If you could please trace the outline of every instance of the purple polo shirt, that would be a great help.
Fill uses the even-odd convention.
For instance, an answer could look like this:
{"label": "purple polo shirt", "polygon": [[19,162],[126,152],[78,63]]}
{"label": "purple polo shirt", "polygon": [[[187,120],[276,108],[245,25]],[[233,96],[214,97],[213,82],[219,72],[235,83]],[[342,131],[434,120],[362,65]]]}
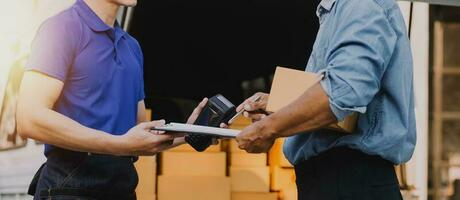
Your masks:
{"label": "purple polo shirt", "polygon": [[[121,29],[117,23],[113,29],[107,25],[81,0],[77,0],[72,7],[45,21],[41,26],[33,42],[30,57],[26,65],[26,69],[40,72],[62,81],[64,85],[61,95],[55,104],[54,110],[76,121],[84,126],[106,132],[115,135],[122,135],[135,125],[137,121],[137,108],[138,102],[144,99],[143,74],[143,56],[139,45],[136,40]],[[46,144],[45,154],[55,147]]]}

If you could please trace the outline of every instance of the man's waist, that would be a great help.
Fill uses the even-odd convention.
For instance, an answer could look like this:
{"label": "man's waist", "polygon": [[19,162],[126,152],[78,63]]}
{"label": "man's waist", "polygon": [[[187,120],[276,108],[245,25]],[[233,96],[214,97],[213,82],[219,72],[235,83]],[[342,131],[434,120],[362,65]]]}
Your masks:
{"label": "man's waist", "polygon": [[48,146],[48,147],[45,151],[45,155],[48,159],[49,160],[59,160],[63,161],[74,160],[80,160],[85,157],[89,156],[94,157],[98,157],[108,159],[124,159],[129,158],[134,162],[138,160],[138,156],[117,156],[113,155],[101,154],[86,152],[81,152],[65,149],[51,145],[47,144],[44,144]]}

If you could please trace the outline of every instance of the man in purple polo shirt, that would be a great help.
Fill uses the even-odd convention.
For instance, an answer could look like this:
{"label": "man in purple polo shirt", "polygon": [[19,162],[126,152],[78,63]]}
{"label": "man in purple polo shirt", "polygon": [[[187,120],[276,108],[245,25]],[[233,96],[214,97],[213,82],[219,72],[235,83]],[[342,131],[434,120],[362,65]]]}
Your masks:
{"label": "man in purple polo shirt", "polygon": [[[120,6],[135,6],[137,0],[78,0],[72,7],[45,21],[40,28],[33,43],[32,50],[22,82],[17,114],[18,132],[23,136],[44,142],[47,160],[32,182],[29,192],[35,195],[33,199],[135,199],[135,190],[138,179],[133,163],[138,155],[151,155],[184,143],[183,139],[149,130],[153,127],[164,124],[164,121],[145,122],[145,114],[143,78],[143,56],[139,45],[136,40],[122,30],[115,20],[116,12]],[[204,98],[187,122],[192,124],[206,103]]]}

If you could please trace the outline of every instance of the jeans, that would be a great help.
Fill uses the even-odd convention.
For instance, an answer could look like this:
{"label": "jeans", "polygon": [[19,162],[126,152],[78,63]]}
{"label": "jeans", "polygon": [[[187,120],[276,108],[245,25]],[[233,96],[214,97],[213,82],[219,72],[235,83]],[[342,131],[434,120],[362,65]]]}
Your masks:
{"label": "jeans", "polygon": [[90,200],[109,199],[132,200],[136,199],[135,189],[138,182],[138,176],[133,164],[137,159],[133,157],[123,157],[84,153],[76,152],[55,148],[48,154],[46,163],[37,174],[36,180],[32,182],[30,188],[34,193],[34,200],[68,200],[73,199]]}
{"label": "jeans", "polygon": [[298,187],[298,199],[301,200],[393,200],[403,200],[399,188],[399,184],[395,172],[393,164],[385,160],[378,156],[371,156],[358,151],[343,147],[339,147],[330,150],[308,160],[302,162],[295,166],[297,189]]}

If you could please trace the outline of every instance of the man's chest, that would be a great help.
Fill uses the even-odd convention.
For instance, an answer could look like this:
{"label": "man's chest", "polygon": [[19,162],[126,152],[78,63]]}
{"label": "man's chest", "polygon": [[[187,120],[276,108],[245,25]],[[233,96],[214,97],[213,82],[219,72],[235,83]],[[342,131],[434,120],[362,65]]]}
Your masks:
{"label": "man's chest", "polygon": [[306,71],[311,72],[317,72],[326,68],[327,66],[327,58],[330,47],[330,41],[332,37],[335,32],[335,27],[331,24],[335,23],[329,17],[329,13],[327,14],[323,14],[320,19],[320,25],[314,45],[310,56],[307,64]]}
{"label": "man's chest", "polygon": [[135,84],[139,81],[141,81],[142,71],[142,62],[139,57],[135,54],[134,49],[125,41],[121,37],[120,41],[115,42],[107,38],[100,39],[98,40],[93,40],[82,46],[78,54],[76,54],[68,76],[66,84],[76,89],[86,91],[97,90],[98,88],[110,86],[114,82],[122,82],[126,84]]}

